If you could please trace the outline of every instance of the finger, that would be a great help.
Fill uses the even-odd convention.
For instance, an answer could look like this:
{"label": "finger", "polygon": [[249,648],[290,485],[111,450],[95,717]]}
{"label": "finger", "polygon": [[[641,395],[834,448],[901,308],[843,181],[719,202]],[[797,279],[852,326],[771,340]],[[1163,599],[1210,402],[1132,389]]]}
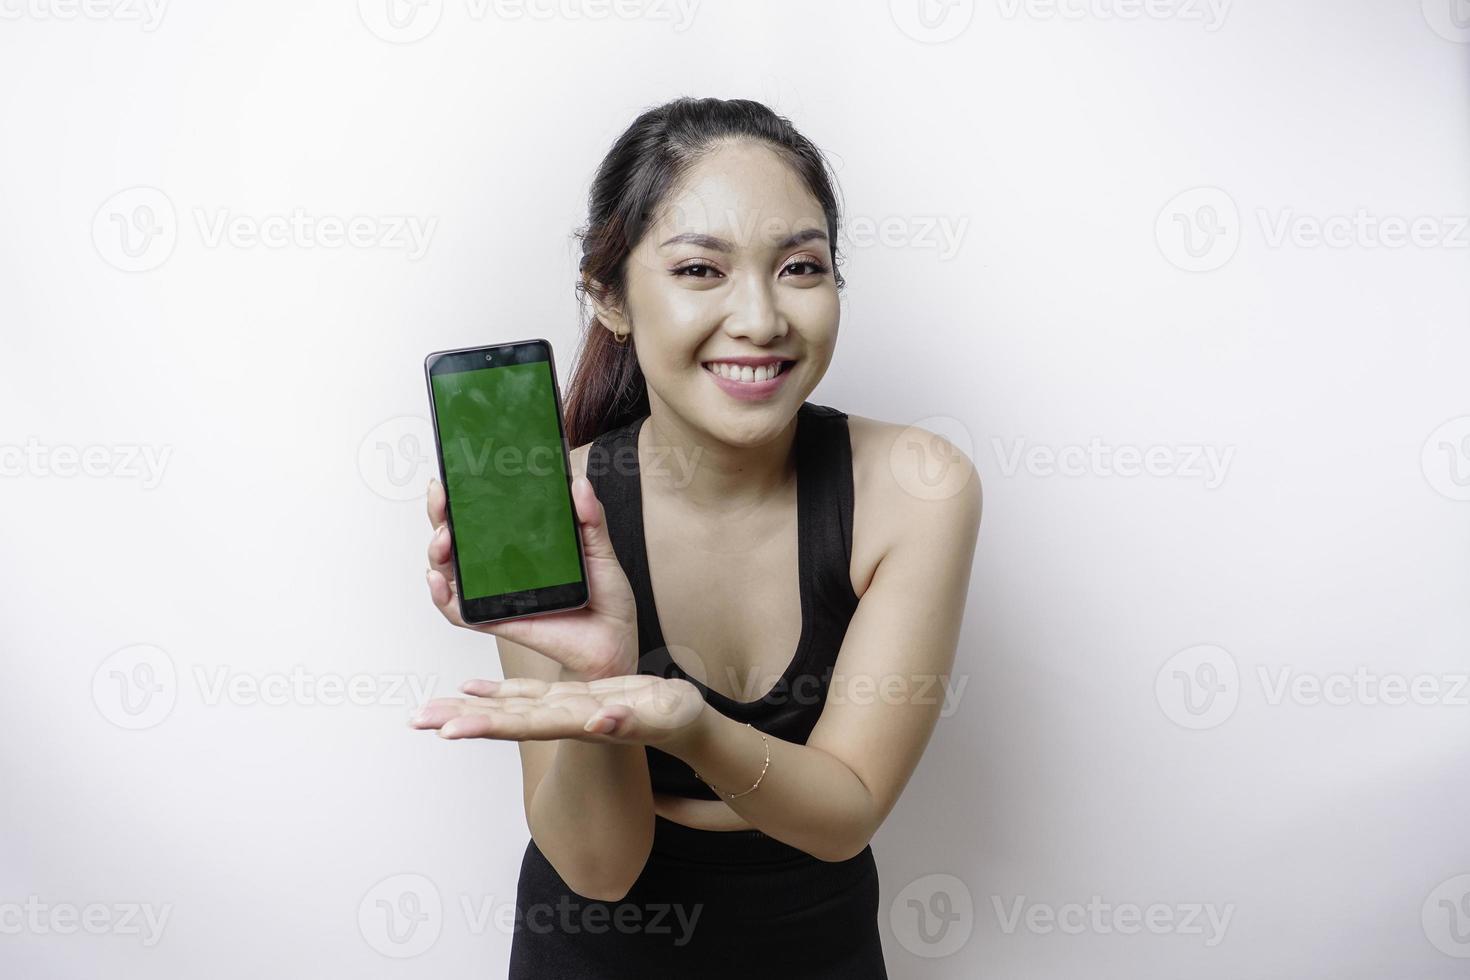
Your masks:
{"label": "finger", "polygon": [[426,496],[426,505],[427,513],[431,526],[436,528],[445,522],[446,516],[446,495],[443,486],[436,477],[431,477],[428,486]]}
{"label": "finger", "polygon": [[449,580],[453,581],[454,569],[452,562],[452,553],[453,549],[452,540],[448,525],[444,524],[431,533],[427,550],[427,556],[429,567],[438,571]]}
{"label": "finger", "polygon": [[440,736],[448,739],[469,738],[487,738],[515,741],[541,741],[585,737],[583,726],[590,712],[578,715],[568,711],[543,707],[539,710],[517,713],[490,709],[452,719],[439,729]]}
{"label": "finger", "polygon": [[478,699],[441,697],[429,700],[416,711],[410,719],[410,726],[419,729],[439,728],[456,718],[473,716],[496,710],[520,714],[545,707],[544,703],[532,698],[515,698],[491,703]]}
{"label": "finger", "polygon": [[436,704],[431,702],[420,707],[412,716],[409,721],[410,727],[420,730],[438,728],[462,713],[461,709],[457,705],[445,704]]}
{"label": "finger", "polygon": [[528,697],[510,697],[502,699],[488,699],[476,697],[465,698],[453,697],[437,697],[429,700],[421,706],[421,711],[451,709],[458,714],[467,714],[479,711],[499,710],[509,707],[531,707],[546,706],[546,702],[538,698]]}
{"label": "finger", "polygon": [[495,698],[498,702],[510,698],[541,698],[551,693],[567,693],[571,688],[558,689],[559,685],[535,678],[509,678],[502,681],[484,680],[471,680],[462,685],[461,690],[468,694],[486,698]]}
{"label": "finger", "polygon": [[438,569],[431,568],[426,570],[426,581],[433,603],[450,623],[457,626],[467,627],[461,616],[455,596],[455,586],[453,580]]}

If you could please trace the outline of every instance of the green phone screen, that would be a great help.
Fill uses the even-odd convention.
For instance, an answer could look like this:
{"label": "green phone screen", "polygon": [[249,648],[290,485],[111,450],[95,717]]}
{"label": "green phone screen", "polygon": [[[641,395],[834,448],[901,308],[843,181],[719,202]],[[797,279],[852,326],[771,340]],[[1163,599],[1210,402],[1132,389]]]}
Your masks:
{"label": "green phone screen", "polygon": [[553,379],[548,361],[432,374],[431,379],[462,597],[473,599],[581,581],[578,535],[566,475]]}

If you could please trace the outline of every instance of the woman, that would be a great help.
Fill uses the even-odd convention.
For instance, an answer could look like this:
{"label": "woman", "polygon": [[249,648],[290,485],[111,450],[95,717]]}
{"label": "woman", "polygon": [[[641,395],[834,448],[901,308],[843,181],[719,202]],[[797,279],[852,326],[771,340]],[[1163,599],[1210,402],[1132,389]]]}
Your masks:
{"label": "woman", "polygon": [[[901,795],[939,716],[938,684],[953,663],[980,515],[980,486],[967,457],[932,435],[953,471],[939,494],[913,431],[806,402],[833,357],[839,318],[838,211],[824,156],[786,121],[755,101],[682,98],[642,114],[611,148],[592,185],[579,292],[593,302],[565,407],[576,503],[592,596],[584,609],[477,627],[496,637],[506,681],[470,680],[462,697],[431,700],[413,722],[446,738],[514,739],[520,744],[525,812],[531,832],[520,875],[511,977],[886,977],[877,923],[878,883],[870,839]],[[458,626],[442,486],[430,484],[429,593],[443,614]]]}

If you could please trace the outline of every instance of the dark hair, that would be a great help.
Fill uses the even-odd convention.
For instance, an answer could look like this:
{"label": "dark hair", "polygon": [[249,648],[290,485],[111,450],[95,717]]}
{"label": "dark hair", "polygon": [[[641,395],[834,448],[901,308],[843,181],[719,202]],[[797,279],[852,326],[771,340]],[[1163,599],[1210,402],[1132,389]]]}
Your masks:
{"label": "dark hair", "polygon": [[[835,280],[839,289],[845,284],[837,267],[839,210],[827,161],[820,151],[787,120],[762,103],[750,100],[682,97],[643,112],[616,140],[597,170],[589,192],[587,224],[575,234],[582,244],[581,274],[575,290],[584,310],[589,281],[602,289],[598,300],[619,307],[626,301],[626,260],[653,221],[668,194],[701,157],[720,144],[744,140],[761,141],[788,162],[820,204],[826,219]],[[578,355],[568,386],[564,413],[569,444],[576,447],[649,412],[647,385],[637,361],[633,338],[618,344],[592,312],[583,323]]]}

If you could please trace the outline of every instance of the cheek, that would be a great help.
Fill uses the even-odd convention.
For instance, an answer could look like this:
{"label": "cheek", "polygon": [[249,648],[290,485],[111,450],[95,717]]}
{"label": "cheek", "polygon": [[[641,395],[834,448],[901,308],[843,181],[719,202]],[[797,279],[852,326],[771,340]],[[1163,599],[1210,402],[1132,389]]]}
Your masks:
{"label": "cheek", "polygon": [[800,331],[806,344],[812,347],[829,347],[835,343],[840,317],[840,299],[835,289],[809,289],[794,293],[786,306],[786,315],[793,325]]}
{"label": "cheek", "polygon": [[629,277],[629,304],[637,328],[648,334],[666,335],[675,332],[683,333],[689,324],[707,315],[708,301],[701,292],[680,287],[671,276],[641,267]]}

